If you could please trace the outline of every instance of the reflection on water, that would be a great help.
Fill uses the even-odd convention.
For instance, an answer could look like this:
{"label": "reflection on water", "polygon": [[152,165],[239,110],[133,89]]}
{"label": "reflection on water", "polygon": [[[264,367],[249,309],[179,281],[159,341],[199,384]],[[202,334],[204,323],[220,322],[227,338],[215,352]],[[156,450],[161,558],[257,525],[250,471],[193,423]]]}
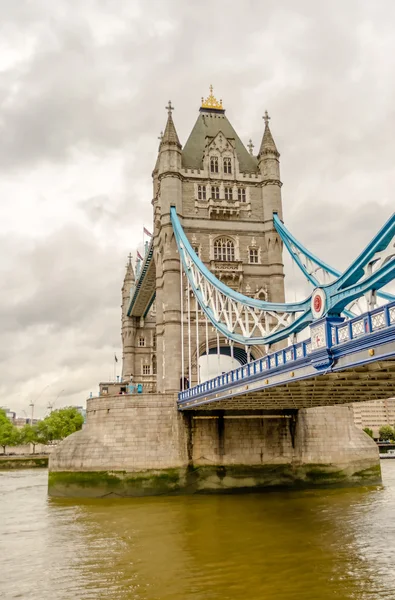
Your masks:
{"label": "reflection on water", "polygon": [[269,493],[258,495],[169,497],[134,499],[71,501],[48,498],[46,494],[47,472],[43,470],[10,472],[0,472],[0,599],[59,600],[81,599],[132,600],[272,600],[395,599],[395,461],[382,461],[385,487],[344,490]]}

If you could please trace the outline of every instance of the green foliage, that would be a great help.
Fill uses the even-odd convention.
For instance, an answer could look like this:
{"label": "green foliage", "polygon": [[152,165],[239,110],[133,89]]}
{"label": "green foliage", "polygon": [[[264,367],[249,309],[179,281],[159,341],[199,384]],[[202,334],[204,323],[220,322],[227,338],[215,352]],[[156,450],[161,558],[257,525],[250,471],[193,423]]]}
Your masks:
{"label": "green foliage", "polygon": [[4,410],[0,409],[0,445],[3,449],[4,454],[6,450],[6,446],[15,446],[19,444],[21,440],[20,432],[7,417]]}
{"label": "green foliage", "polygon": [[372,439],[373,437],[373,430],[367,427],[363,429],[364,432],[368,434]]}
{"label": "green foliage", "polygon": [[381,440],[390,440],[394,438],[394,431],[392,427],[388,425],[384,425],[380,428],[379,433],[379,435]]}
{"label": "green foliage", "polygon": [[33,455],[35,450],[35,445],[40,442],[39,441],[37,435],[36,427],[34,427],[30,424],[27,424],[21,429],[20,434],[21,443],[24,444],[32,444],[33,446]]}
{"label": "green foliage", "polygon": [[60,440],[81,429],[84,421],[83,417],[76,408],[70,407],[65,408],[53,411],[50,415],[36,425],[37,439],[42,443],[48,443],[49,441]]}
{"label": "green foliage", "polygon": [[34,430],[36,438],[36,442],[42,444],[47,444],[54,439],[51,435],[50,429],[47,421],[48,417],[42,421],[40,421],[34,426]]}
{"label": "green foliage", "polygon": [[27,444],[31,443],[36,444],[37,442],[36,438],[37,438],[36,432],[34,427],[30,424],[26,424],[21,430],[20,434],[21,436],[21,442],[25,444]]}
{"label": "green foliage", "polygon": [[6,415],[5,411],[0,409],[0,444],[5,454],[7,446],[15,446],[19,444],[33,444],[33,453],[36,444],[48,444],[48,442],[61,440],[73,433],[81,429],[84,421],[83,417],[76,408],[68,407],[54,411],[47,417],[43,421],[39,421],[36,425],[27,424],[20,430],[13,425]]}

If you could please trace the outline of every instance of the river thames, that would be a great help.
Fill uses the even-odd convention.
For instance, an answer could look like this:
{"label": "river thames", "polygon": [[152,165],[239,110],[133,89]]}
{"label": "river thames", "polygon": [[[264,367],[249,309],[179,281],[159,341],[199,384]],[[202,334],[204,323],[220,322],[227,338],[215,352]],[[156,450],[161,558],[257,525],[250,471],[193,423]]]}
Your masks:
{"label": "river thames", "polygon": [[395,599],[395,460],[382,461],[384,487],[294,492],[274,492],[256,495],[202,496],[76,501],[47,498],[47,470],[0,471],[0,599],[59,600],[101,599],[112,600],[304,600]]}

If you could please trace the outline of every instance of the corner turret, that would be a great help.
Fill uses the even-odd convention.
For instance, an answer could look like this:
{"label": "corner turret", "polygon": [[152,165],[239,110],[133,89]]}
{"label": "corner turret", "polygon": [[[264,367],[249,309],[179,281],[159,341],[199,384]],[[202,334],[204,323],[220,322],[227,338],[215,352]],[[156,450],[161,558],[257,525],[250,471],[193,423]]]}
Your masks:
{"label": "corner turret", "polygon": [[135,281],[135,276],[132,263],[132,255],[129,254],[126,266],[126,271],[122,288],[122,322],[121,326],[123,353],[122,377],[125,381],[129,380],[130,376],[134,374],[134,358],[135,350],[134,350],[136,326],[135,317],[128,317],[127,314],[131,293],[131,289],[134,285]]}
{"label": "corner turret", "polygon": [[163,173],[178,171],[181,169],[181,151],[182,147],[180,143],[172,116],[172,112],[174,109],[170,100],[166,108],[168,112],[168,117],[164,132],[161,138],[159,149],[159,154],[156,168],[158,169],[159,175]]}
{"label": "corner turret", "polygon": [[280,181],[279,159],[280,155],[278,151],[271,132],[269,124],[270,118],[266,110],[263,118],[265,122],[265,127],[258,155],[258,163],[261,173],[265,179]]}
{"label": "corner turret", "polygon": [[129,303],[130,295],[130,291],[132,286],[135,282],[135,277],[134,270],[132,264],[132,257],[131,252],[128,256],[128,260],[126,266],[126,271],[123,283],[122,290],[122,303],[123,313],[126,317],[127,306]]}
{"label": "corner turret", "polygon": [[269,271],[270,277],[269,281],[270,291],[270,298],[274,298],[280,302],[284,302],[285,298],[284,293],[284,280],[282,256],[282,244],[274,225],[273,220],[273,213],[277,213],[282,220],[282,206],[280,173],[279,154],[269,126],[269,116],[266,110],[263,117],[265,123],[265,127],[260,148],[258,155],[258,164],[262,177],[262,195],[265,226],[265,235],[268,257]]}

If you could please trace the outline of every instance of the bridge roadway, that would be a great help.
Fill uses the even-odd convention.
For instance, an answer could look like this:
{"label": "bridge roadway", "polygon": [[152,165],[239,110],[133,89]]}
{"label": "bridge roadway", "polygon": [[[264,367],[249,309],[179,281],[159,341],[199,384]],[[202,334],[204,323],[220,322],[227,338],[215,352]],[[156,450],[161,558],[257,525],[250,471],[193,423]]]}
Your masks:
{"label": "bridge roadway", "polygon": [[327,318],[316,322],[310,326],[311,338],[270,354],[248,364],[179,393],[178,408],[182,411],[195,410],[205,411],[226,410],[230,414],[234,411],[273,411],[315,407],[395,397],[395,301],[348,321]]}

